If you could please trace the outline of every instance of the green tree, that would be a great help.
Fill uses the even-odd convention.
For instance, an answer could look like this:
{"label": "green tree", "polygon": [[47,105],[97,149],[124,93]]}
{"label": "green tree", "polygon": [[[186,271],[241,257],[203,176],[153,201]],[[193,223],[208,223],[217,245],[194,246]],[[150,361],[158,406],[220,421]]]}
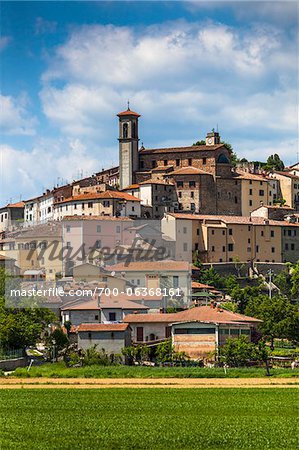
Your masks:
{"label": "green tree", "polygon": [[56,317],[49,310],[35,309],[20,309],[22,310],[15,309],[9,310],[2,308],[0,315],[0,345],[5,348],[23,348],[27,346],[35,345],[37,341],[41,338],[42,333],[46,327]]}
{"label": "green tree", "polygon": [[263,321],[259,326],[260,329],[264,337],[270,340],[272,350],[274,347],[274,338],[288,339],[297,343],[299,339],[299,314],[297,308],[285,297],[281,296],[277,296],[270,298],[264,295],[259,295],[249,301],[245,310],[246,314],[260,319]]}
{"label": "green tree", "polygon": [[83,364],[84,366],[95,365],[101,365],[105,366],[110,365],[110,360],[108,354],[104,351],[106,350],[102,349],[98,351],[97,349],[97,345],[94,345],[83,352]]}
{"label": "green tree", "polygon": [[200,272],[199,278],[199,282],[213,286],[220,289],[225,287],[225,279],[218,274],[214,268],[208,268],[210,269],[205,269]]}
{"label": "green tree", "polygon": [[[231,144],[227,142],[223,141],[221,141],[221,144],[225,146],[230,152],[233,152],[233,148]],[[238,159],[236,154],[235,153],[236,159]]]}
{"label": "green tree", "polygon": [[299,261],[297,261],[297,262],[293,268],[291,270],[291,297],[295,299],[298,299],[299,297]]}
{"label": "green tree", "polygon": [[244,314],[248,303],[253,299],[260,295],[261,291],[259,286],[252,286],[254,287],[247,286],[244,288],[240,288],[239,284],[238,286],[233,287],[230,293],[230,295],[233,301],[237,303],[239,313]]}
{"label": "green tree", "polygon": [[63,324],[67,332],[68,338],[71,330],[72,325],[71,321],[67,320],[69,321],[65,321],[64,324]]}
{"label": "green tree", "polygon": [[126,361],[128,365],[133,365],[134,363],[141,364],[148,359],[149,354],[150,350],[147,346],[137,345],[139,346],[129,346],[122,349],[122,355],[125,356]]}
{"label": "green tree", "polygon": [[65,334],[61,328],[57,328],[47,337],[46,342],[46,344],[51,347],[52,347],[53,343],[54,340],[55,342],[55,347],[58,352],[68,346],[69,342],[68,336]]}
{"label": "green tree", "polygon": [[226,343],[221,347],[219,351],[221,360],[230,366],[233,367],[247,366],[249,362],[255,361],[256,362],[267,362],[268,353],[264,343],[261,342],[258,344],[251,343],[246,336],[241,335],[239,338],[231,338],[227,339]]}
{"label": "green tree", "polygon": [[172,342],[171,338],[157,345],[156,352],[155,354],[157,362],[162,363],[168,362],[172,362],[182,364],[190,359],[189,356],[187,356],[185,352],[176,352],[173,345],[172,346]]}
{"label": "green tree", "polygon": [[290,267],[288,267],[276,275],[275,276],[273,280],[274,284],[280,289],[281,293],[289,298],[291,297],[292,279],[292,277]]}
{"label": "green tree", "polygon": [[206,141],[204,140],[200,140],[196,142],[191,145],[196,146],[206,145]]}
{"label": "green tree", "polygon": [[281,159],[278,154],[273,154],[275,155],[270,155],[267,160],[265,167],[264,165],[265,170],[272,170],[283,171],[285,166],[283,161]]}
{"label": "green tree", "polygon": [[237,312],[237,304],[233,302],[229,302],[225,301],[227,302],[222,303],[222,308],[233,312]]}
{"label": "green tree", "polygon": [[156,349],[156,358],[159,363],[162,363],[167,362],[172,360],[173,348],[172,341],[170,338],[159,344],[158,345]]}
{"label": "green tree", "polygon": [[132,365],[136,362],[137,352],[137,348],[134,346],[127,346],[122,349],[122,354],[125,358],[126,362],[128,365]]}
{"label": "green tree", "polygon": [[243,262],[241,262],[239,257],[238,256],[234,256],[233,259],[235,269],[237,273],[238,278],[240,278],[242,275],[242,271],[246,266],[247,265]]}
{"label": "green tree", "polygon": [[239,287],[236,276],[232,275],[229,275],[224,281],[225,285],[225,289],[226,289],[228,294],[230,294],[234,288],[235,288]]}
{"label": "green tree", "polygon": [[12,307],[8,308],[5,301],[5,284],[8,279],[11,280],[10,276],[6,273],[4,269],[0,267],[0,346],[4,348],[22,348],[34,345],[40,339],[43,332],[49,323],[57,321],[57,319],[53,312],[46,308],[39,308],[37,300],[30,298],[26,298],[22,299],[21,308],[16,308]]}

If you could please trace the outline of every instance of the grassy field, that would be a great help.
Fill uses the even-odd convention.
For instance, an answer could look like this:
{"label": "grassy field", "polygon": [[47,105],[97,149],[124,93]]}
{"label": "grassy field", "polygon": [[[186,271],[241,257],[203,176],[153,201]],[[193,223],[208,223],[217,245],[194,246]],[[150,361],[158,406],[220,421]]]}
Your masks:
{"label": "grassy field", "polygon": [[57,390],[0,390],[0,448],[6,450],[15,449],[29,450],[110,449],[244,449],[295,449],[297,444],[298,390],[290,389],[195,389],[161,389]]}
{"label": "grassy field", "polygon": [[[27,368],[20,368],[11,374],[12,376],[21,377],[77,378],[228,378],[239,378],[262,377],[266,376],[266,371],[262,368],[234,368],[228,369],[226,375],[223,368],[176,367],[155,367],[121,366],[90,366],[79,368],[68,368],[62,363],[57,363],[53,364],[47,364],[37,367],[32,367],[28,373]],[[282,369],[271,369],[271,375],[279,377],[299,377],[299,369],[294,370],[280,368]]]}

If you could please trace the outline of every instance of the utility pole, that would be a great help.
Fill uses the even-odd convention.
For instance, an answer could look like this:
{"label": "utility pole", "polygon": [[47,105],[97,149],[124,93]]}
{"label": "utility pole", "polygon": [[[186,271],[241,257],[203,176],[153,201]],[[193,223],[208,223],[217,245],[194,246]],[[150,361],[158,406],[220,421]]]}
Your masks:
{"label": "utility pole", "polygon": [[52,361],[54,364],[55,360],[55,347],[56,341],[54,338],[52,341],[53,346],[53,350]]}

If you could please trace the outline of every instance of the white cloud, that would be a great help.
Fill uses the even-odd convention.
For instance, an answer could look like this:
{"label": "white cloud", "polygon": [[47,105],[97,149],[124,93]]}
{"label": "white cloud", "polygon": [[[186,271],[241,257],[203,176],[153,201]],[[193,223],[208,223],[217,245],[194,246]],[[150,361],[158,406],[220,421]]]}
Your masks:
{"label": "white cloud", "polygon": [[252,24],[243,29],[219,23],[177,21],[146,27],[141,30],[135,28],[95,25],[78,27],[73,30],[65,43],[59,46],[42,77],[43,86],[40,95],[44,113],[65,136],[72,136],[92,143],[89,150],[101,148],[101,144],[111,147],[116,158],[117,124],[115,114],[126,105],[126,100],[130,99],[131,107],[141,113],[140,137],[146,146],[158,146],[166,142],[175,145],[183,141],[187,145],[197,139],[203,139],[207,131],[218,124],[226,140],[240,142],[239,138],[242,132],[246,143],[250,136],[258,149],[296,138],[298,109],[296,92],[297,66],[296,42],[279,28],[268,24]]}
{"label": "white cloud", "polygon": [[34,135],[36,131],[35,129],[37,124],[36,118],[31,116],[27,110],[27,106],[28,102],[26,94],[22,94],[19,98],[14,98],[10,96],[6,96],[0,95],[0,101],[1,105],[0,112],[0,129],[3,134],[12,135]]}
{"label": "white cloud", "polygon": [[98,85],[104,84],[109,86],[132,87],[137,88],[144,83],[156,81],[160,84],[164,81],[170,82],[168,77],[172,76],[172,82],[179,81],[184,73],[188,78],[194,76],[194,71],[199,69],[199,74],[209,67],[217,72],[222,68],[250,76],[266,69],[268,63],[265,59],[269,52],[279,48],[279,38],[273,34],[273,30],[262,30],[244,34],[225,25],[209,23],[189,23],[180,21],[165,25],[148,27],[139,35],[131,28],[110,26],[84,26],[74,31],[66,43],[57,49],[55,57],[47,71],[43,75],[43,81],[71,79],[80,83],[86,82]]}
{"label": "white cloud", "polygon": [[66,84],[62,90],[56,88],[52,86],[47,86],[41,91],[40,96],[43,106],[43,110],[47,117],[59,126],[64,134],[74,136],[78,136],[99,137],[105,135],[106,125],[104,119],[108,117],[111,124],[121,100],[119,96],[112,90],[108,88],[103,89],[99,87],[85,85],[83,84],[71,83],[73,84]]}
{"label": "white cloud", "polygon": [[293,25],[297,26],[298,17],[297,14],[298,2],[295,0],[227,0],[207,1],[197,1],[185,2],[185,8],[189,11],[198,14],[199,10],[206,13],[218,10],[218,12],[226,10],[225,11],[227,15],[231,11],[236,19],[240,21],[243,20],[247,23],[251,22],[252,20],[262,22],[264,21],[273,23],[279,26],[284,25],[290,26]]}
{"label": "white cloud", "polygon": [[[117,143],[118,131],[116,114],[130,98],[131,108],[141,112],[140,137],[146,146],[186,145],[205,137],[206,132],[218,124],[223,139],[231,143],[240,156],[261,160],[276,151],[288,162],[295,161],[298,130],[297,79],[297,62],[296,41],[278,28],[255,24],[244,29],[217,23],[176,21],[139,29],[124,27],[94,25],[74,28],[66,42],[58,47],[41,78],[42,84],[40,98],[44,114],[58,132],[51,140],[34,136],[35,143],[30,150],[5,145],[1,147],[3,185],[0,192],[2,204],[12,195],[16,201],[21,193],[23,198],[41,194],[41,188],[53,187],[59,177],[70,181],[82,172],[90,174],[117,163],[118,159]],[[37,125],[36,119],[29,114],[27,96],[3,97],[2,131],[9,135],[34,135]],[[47,25],[40,21],[40,32],[47,31]],[[5,194],[4,186],[10,186],[10,195]]]}
{"label": "white cloud", "polygon": [[[1,179],[0,204],[4,204],[12,198],[14,202],[21,197],[25,199],[41,194],[42,189],[51,188],[58,182],[70,182],[82,176],[90,175],[96,171],[100,171],[102,167],[101,162],[95,158],[91,157],[85,145],[78,139],[52,140],[42,140],[33,148],[30,151],[6,145],[0,145],[1,175]],[[9,185],[9,194],[6,190]],[[106,163],[110,162],[107,157]]]}
{"label": "white cloud", "polygon": [[289,139],[278,141],[274,145],[270,142],[266,140],[265,141],[261,140],[258,144],[255,139],[246,139],[242,138],[235,141],[235,145],[238,149],[238,153],[239,157],[244,157],[250,160],[255,160],[257,161],[266,160],[267,157],[272,154],[277,153],[281,156],[284,161],[285,165],[291,165],[295,160],[296,155],[298,151],[298,140],[294,139]]}

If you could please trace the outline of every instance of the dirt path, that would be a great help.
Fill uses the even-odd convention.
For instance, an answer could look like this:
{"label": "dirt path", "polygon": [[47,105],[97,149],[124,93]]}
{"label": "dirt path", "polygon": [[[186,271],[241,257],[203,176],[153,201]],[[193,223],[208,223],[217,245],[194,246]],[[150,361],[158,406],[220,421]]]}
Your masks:
{"label": "dirt path", "polygon": [[124,379],[118,378],[94,379],[80,378],[4,378],[0,379],[0,389],[31,388],[81,388],[79,389],[105,388],[196,388],[278,388],[299,387],[299,377],[289,378],[274,378],[228,378],[224,379],[218,378],[209,379],[205,378],[198,379],[184,378],[186,379],[172,378],[142,379],[140,378],[128,378]]}

